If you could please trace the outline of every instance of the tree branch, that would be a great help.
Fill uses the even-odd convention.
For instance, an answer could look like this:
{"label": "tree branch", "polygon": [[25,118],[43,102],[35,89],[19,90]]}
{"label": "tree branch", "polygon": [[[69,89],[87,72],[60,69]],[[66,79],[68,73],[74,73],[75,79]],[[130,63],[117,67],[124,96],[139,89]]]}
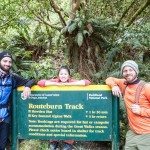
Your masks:
{"label": "tree branch", "polygon": [[74,20],[76,16],[76,11],[79,9],[80,5],[80,1],[82,0],[72,0],[71,4],[71,8],[70,19],[73,20]]}
{"label": "tree branch", "polygon": [[117,26],[119,26],[122,20],[128,12],[130,9],[131,7],[132,9],[132,7],[137,0],[133,0],[131,4],[129,6],[123,13],[120,19],[117,24]]}
{"label": "tree branch", "polygon": [[60,31],[62,28],[61,27],[57,27],[53,25],[49,24],[49,23],[39,16],[35,14],[34,14],[38,20],[38,21],[42,22],[46,25],[50,26],[52,28]]}
{"label": "tree branch", "polygon": [[150,0],[148,0],[143,4],[144,5],[140,7],[135,13],[129,21],[127,25],[125,26],[128,27],[134,22],[138,15],[140,15],[150,4]]}
{"label": "tree branch", "polygon": [[50,2],[50,4],[56,13],[58,14],[63,26],[66,26],[66,23],[61,13],[61,10],[55,2],[54,0],[49,0]]}
{"label": "tree branch", "polygon": [[[6,27],[5,26],[10,24],[10,23],[17,18],[15,17],[19,15],[17,14],[16,16],[7,21],[1,25],[0,24],[0,28]],[[4,21],[3,20],[3,22],[4,22]]]}
{"label": "tree branch", "polygon": [[26,6],[31,12],[38,20],[36,21],[38,21],[45,24],[46,25],[50,26],[52,28],[60,31],[62,28],[61,27],[57,27],[53,25],[52,25],[48,22],[44,20],[44,16],[43,18],[40,14],[38,15],[32,10],[29,8],[28,3]]}

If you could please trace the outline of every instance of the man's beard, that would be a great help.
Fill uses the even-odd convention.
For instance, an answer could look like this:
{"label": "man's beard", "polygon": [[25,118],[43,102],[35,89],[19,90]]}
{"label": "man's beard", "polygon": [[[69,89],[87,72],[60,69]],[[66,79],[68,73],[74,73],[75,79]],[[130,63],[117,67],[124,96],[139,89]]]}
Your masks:
{"label": "man's beard", "polygon": [[138,77],[137,74],[136,76],[132,76],[132,78],[131,80],[126,79],[129,78],[127,77],[132,75],[128,75],[127,75],[123,77],[127,80],[126,81],[126,82],[131,83],[132,83],[139,78]]}
{"label": "man's beard", "polygon": [[8,74],[11,68],[10,66],[8,69],[5,69],[0,63],[0,69],[6,73],[7,74]]}

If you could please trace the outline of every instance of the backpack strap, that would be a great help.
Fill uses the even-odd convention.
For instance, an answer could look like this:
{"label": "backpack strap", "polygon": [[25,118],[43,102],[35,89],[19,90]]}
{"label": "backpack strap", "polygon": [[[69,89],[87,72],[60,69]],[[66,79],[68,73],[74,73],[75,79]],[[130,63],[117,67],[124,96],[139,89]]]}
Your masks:
{"label": "backpack strap", "polygon": [[13,73],[11,73],[12,81],[12,88],[13,90],[16,86],[15,74]]}
{"label": "backpack strap", "polygon": [[126,89],[128,85],[126,84],[125,88],[124,88],[122,93],[123,97],[124,97]]}
{"label": "backpack strap", "polygon": [[135,95],[135,104],[139,104],[139,100],[140,94],[142,90],[146,83],[147,82],[145,82],[141,80],[136,90]]}

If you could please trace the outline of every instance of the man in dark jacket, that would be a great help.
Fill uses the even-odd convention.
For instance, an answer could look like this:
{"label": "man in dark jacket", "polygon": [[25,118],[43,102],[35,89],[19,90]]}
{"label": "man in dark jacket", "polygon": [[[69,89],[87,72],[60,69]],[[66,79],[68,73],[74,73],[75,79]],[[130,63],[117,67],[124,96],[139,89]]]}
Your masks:
{"label": "man in dark jacket", "polygon": [[10,115],[9,110],[10,104],[9,106],[11,96],[13,89],[14,89],[20,86],[24,86],[23,95],[23,96],[25,99],[29,97],[31,91],[30,88],[34,83],[34,80],[28,80],[21,77],[17,75],[10,72],[10,70],[12,66],[12,56],[7,52],[0,52],[0,150],[5,150],[5,149],[9,135],[10,121]]}

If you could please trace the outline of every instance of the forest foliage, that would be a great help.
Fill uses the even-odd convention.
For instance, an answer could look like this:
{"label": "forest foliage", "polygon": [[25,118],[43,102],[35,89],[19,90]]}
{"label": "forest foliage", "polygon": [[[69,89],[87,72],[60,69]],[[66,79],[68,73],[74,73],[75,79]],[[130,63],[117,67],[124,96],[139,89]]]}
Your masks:
{"label": "forest foliage", "polygon": [[102,0],[56,0],[58,1],[50,0],[41,1],[35,0],[31,1],[27,0],[6,0],[1,1],[0,12],[0,48],[1,50],[5,49],[11,51],[14,55],[15,64],[14,66],[14,70],[26,77],[31,76],[35,78],[48,78],[54,76],[57,68],[61,65],[68,64],[70,68],[77,72],[82,76],[91,80],[95,83],[101,83],[109,74],[118,75],[118,69],[123,61],[127,59],[133,59],[140,63],[143,71],[142,77],[147,79],[147,75],[149,74],[149,35],[150,31],[149,16],[149,0],[123,0],[104,1]]}

